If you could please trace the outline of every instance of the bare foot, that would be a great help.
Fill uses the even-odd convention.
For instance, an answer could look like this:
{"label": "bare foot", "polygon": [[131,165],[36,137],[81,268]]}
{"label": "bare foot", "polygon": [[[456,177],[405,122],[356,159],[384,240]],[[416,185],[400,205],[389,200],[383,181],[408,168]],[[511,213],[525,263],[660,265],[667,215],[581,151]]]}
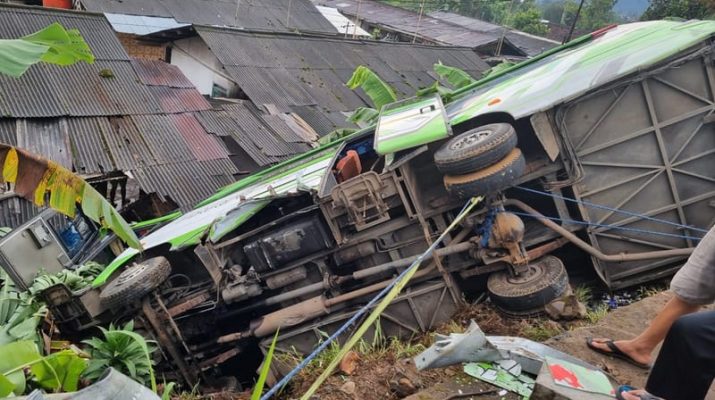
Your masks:
{"label": "bare foot", "polygon": [[[639,346],[631,340],[622,340],[618,341],[614,341],[615,346],[635,361],[642,364],[650,365],[652,360],[651,355],[652,349],[645,349]],[[609,339],[601,338],[594,338],[592,341],[592,345],[606,352],[611,352],[611,350],[606,343]]]}

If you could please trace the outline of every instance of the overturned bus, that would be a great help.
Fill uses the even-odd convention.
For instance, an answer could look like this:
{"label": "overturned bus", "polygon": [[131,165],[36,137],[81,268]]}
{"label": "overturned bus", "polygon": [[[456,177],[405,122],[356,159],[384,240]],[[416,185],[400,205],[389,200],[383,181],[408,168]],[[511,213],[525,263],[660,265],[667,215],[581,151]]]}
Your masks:
{"label": "overturned bus", "polygon": [[186,214],[143,238],[144,253],[127,249],[95,280],[100,306],[83,308],[81,298],[51,304],[54,311],[63,314],[62,329],[80,331],[99,322],[135,318],[162,348],[163,371],[176,371],[186,382],[209,381],[215,376],[254,372],[263,340],[280,328],[278,350],[308,353],[326,332],[330,334],[360,306],[415,260],[451,222],[469,196],[484,196],[484,200],[422,266],[404,293],[383,313],[380,322],[383,334],[403,336],[426,330],[450,318],[475,281],[484,280],[493,304],[514,315],[532,314],[568,289],[568,278],[562,260],[549,254],[566,245],[586,255],[576,268],[592,268],[611,289],[632,285],[674,272],[713,222],[715,167],[713,36],[715,21],[655,21],[608,27],[477,82],[445,99],[433,95],[384,106],[378,124],[227,186]]}

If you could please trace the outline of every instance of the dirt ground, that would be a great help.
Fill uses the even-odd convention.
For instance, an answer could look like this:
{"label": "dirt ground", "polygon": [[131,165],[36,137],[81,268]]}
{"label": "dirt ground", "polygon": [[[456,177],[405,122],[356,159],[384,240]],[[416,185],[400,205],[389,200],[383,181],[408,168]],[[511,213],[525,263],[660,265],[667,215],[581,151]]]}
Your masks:
{"label": "dirt ground", "polygon": [[[625,362],[590,351],[584,344],[586,337],[630,338],[642,331],[657,312],[673,294],[669,292],[662,292],[609,312],[597,322],[592,324],[584,320],[559,323],[543,318],[524,318],[518,319],[505,317],[488,304],[468,306],[458,312],[450,322],[439,327],[434,331],[444,334],[462,331],[473,318],[488,335],[520,336],[539,341],[584,360],[603,369],[618,382],[639,387],[643,385],[647,376],[647,371],[639,369]],[[433,333],[428,333],[409,342],[396,345],[389,345],[375,352],[368,352],[359,356],[352,374],[337,373],[329,378],[319,390],[315,398],[322,400],[375,400],[379,399],[436,400],[450,399],[456,393],[467,394],[494,391],[495,387],[479,381],[463,373],[461,366],[417,372],[411,362],[411,356],[433,343]],[[319,367],[297,376],[291,387],[280,395],[281,399],[299,398],[321,372]],[[519,399],[516,395],[509,393],[505,396],[494,393],[472,397],[478,399]],[[221,400],[250,398],[248,393],[236,394],[223,394],[212,398]],[[715,392],[711,392],[706,400],[715,400]]]}

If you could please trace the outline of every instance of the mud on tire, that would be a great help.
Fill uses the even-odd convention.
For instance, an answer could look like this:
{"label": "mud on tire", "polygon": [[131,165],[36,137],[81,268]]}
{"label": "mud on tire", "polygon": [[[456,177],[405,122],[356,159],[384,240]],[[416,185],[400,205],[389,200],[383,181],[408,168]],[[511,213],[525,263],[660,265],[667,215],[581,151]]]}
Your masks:
{"label": "mud on tire", "polygon": [[478,127],[463,133],[451,139],[435,152],[434,160],[437,167],[443,174],[456,175],[465,174],[485,168],[504,158],[517,144],[517,136],[513,127],[506,123],[496,123]]}
{"label": "mud on tire", "polygon": [[102,304],[110,308],[116,308],[140,299],[156,288],[168,278],[171,271],[171,267],[169,261],[164,257],[155,257],[143,262],[135,264],[123,270],[117,278],[110,282],[102,290],[99,297]]}
{"label": "mud on tire", "polygon": [[509,313],[526,313],[540,309],[548,303],[564,294],[568,288],[568,276],[562,261],[553,256],[546,256],[529,264],[528,271],[521,276],[515,277],[510,276],[507,270],[490,274],[487,283],[488,292],[492,303],[499,308]]}
{"label": "mud on tire", "polygon": [[444,184],[447,190],[451,195],[462,198],[467,198],[499,191],[510,186],[524,173],[525,167],[525,159],[520,149],[514,148],[502,159],[496,163],[488,167],[478,171],[462,175],[445,175],[444,180]]}

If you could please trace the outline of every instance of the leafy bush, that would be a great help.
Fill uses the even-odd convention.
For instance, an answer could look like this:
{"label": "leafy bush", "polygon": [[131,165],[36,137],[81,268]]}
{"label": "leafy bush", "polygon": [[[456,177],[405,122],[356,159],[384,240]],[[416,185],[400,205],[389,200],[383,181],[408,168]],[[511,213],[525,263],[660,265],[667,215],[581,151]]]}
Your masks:
{"label": "leafy bush", "polygon": [[40,353],[36,344],[31,341],[18,341],[0,346],[0,397],[5,397],[12,394],[21,395],[28,391],[28,386],[37,387],[53,391],[76,391],[80,376],[87,366],[86,361],[81,358],[74,352],[70,350],[65,350],[43,357]]}
{"label": "leafy bush", "polygon": [[101,328],[104,339],[95,337],[82,341],[89,346],[88,351],[91,357],[88,367],[84,373],[84,377],[93,381],[99,378],[107,368],[112,367],[144,385],[149,386],[156,392],[156,382],[152,366],[151,355],[155,348],[149,345],[142,336],[133,331],[133,322],[131,321],[120,329],[110,324],[109,329]]}

